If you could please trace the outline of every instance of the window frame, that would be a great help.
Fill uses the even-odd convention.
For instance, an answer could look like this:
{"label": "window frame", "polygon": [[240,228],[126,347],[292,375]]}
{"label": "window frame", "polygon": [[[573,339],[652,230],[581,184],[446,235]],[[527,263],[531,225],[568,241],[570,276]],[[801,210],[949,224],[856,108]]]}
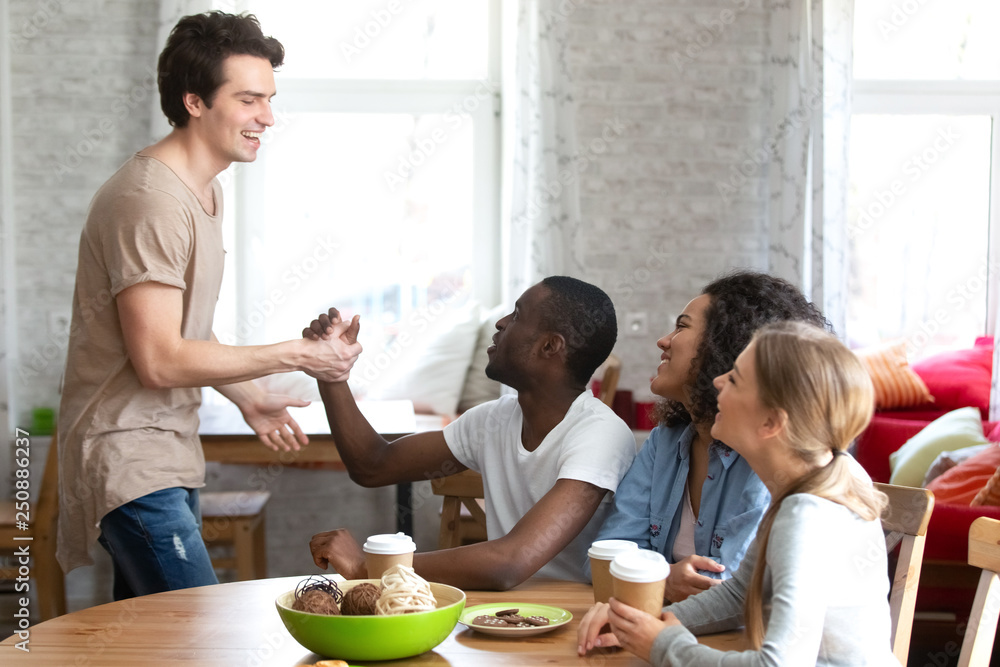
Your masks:
{"label": "window frame", "polygon": [[[474,98],[477,102],[473,111],[468,112],[472,126],[473,156],[472,268],[472,298],[487,308],[499,303],[501,287],[501,237],[500,214],[501,173],[501,25],[499,0],[486,0],[489,7],[487,76],[482,79],[327,79],[299,78],[279,79],[273,105],[276,121],[284,115],[303,113],[441,114]],[[231,196],[227,206],[233,209],[233,266],[236,322],[249,321],[256,304],[266,299],[264,279],[253,260],[260,233],[272,222],[266,219],[261,201],[267,184],[263,169],[250,168],[233,170]],[[263,328],[257,328],[243,344],[266,344]],[[264,163],[267,159],[266,144],[257,160]]]}
{"label": "window frame", "polygon": [[896,115],[967,115],[988,116],[991,120],[990,170],[988,232],[986,298],[986,331],[977,334],[995,337],[998,309],[1000,305],[1000,81],[928,80],[895,80],[853,79],[852,116],[877,114]]}

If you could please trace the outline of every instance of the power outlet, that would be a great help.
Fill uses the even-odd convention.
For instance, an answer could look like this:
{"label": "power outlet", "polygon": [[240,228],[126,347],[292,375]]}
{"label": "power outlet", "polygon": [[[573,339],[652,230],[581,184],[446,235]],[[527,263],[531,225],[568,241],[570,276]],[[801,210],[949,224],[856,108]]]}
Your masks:
{"label": "power outlet", "polygon": [[625,322],[625,334],[629,336],[640,337],[648,336],[648,314],[644,311],[626,313]]}

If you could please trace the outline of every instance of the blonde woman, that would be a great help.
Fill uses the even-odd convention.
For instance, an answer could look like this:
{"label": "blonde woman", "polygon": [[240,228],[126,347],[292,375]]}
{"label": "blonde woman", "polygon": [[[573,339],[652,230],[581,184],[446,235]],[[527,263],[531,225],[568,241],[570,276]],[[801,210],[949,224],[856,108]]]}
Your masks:
{"label": "blonde woman", "polygon": [[[845,450],[871,419],[874,389],[858,359],[830,334],[807,324],[786,322],[763,326],[729,372],[716,378],[719,411],[711,432],[742,455],[770,490],[773,500],[760,525],[754,545],[732,579],[672,606],[658,619],[613,600],[606,613],[612,632],[580,645],[581,654],[593,647],[619,645],[656,665],[818,665],[897,666],[891,651],[886,555],[879,517],[886,501]],[[693,634],[730,630],[744,624],[754,651],[727,654],[698,644]],[[603,621],[603,614],[591,611],[581,624],[580,639],[591,636],[588,624]]]}

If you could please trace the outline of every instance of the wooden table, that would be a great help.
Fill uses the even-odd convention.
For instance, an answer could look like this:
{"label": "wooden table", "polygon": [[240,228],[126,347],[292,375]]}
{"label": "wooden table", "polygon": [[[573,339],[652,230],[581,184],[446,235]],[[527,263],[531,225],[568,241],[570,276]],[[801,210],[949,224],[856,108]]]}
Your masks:
{"label": "wooden table", "polygon": [[[209,405],[205,403],[199,413],[201,420],[199,434],[206,461],[258,465],[295,465],[326,470],[346,470],[331,434],[322,402],[315,402],[304,408],[290,408],[289,412],[309,438],[309,444],[297,451],[274,451],[264,446],[254,432],[243,420],[236,406],[227,401]],[[389,441],[412,433],[440,430],[444,425],[444,418],[439,415],[415,415],[410,401],[361,401],[358,406],[375,429]],[[409,482],[396,484],[397,530],[413,536],[412,510],[412,488]]]}
{"label": "wooden table", "polygon": [[[288,577],[217,585],[151,595],[94,607],[59,617],[30,628],[30,654],[16,649],[17,635],[0,643],[0,663],[6,665],[155,666],[171,664],[218,666],[296,665],[309,664],[321,659],[296,643],[285,629],[275,609],[274,598],[291,589],[304,577]],[[623,650],[607,649],[582,658],[576,655],[576,632],[580,619],[592,605],[592,588],[587,585],[535,578],[508,592],[468,592],[467,606],[491,602],[538,603],[563,607],[575,616],[567,626],[534,637],[514,639],[486,636],[460,625],[437,648],[412,658],[386,663],[351,662],[355,665],[440,665],[488,667],[494,665],[638,665],[647,664]],[[701,643],[725,650],[744,650],[747,646],[741,631],[700,637]]]}

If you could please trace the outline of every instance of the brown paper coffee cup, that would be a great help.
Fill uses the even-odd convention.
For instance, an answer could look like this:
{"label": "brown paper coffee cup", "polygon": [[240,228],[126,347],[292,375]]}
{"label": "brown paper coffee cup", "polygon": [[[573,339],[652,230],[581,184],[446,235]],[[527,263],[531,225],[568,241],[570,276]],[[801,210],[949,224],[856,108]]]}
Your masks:
{"label": "brown paper coffee cup", "polygon": [[618,554],[613,560],[609,569],[612,580],[613,596],[621,602],[659,618],[663,604],[666,579],[669,573],[669,566],[662,554],[649,550],[634,550]]}
{"label": "brown paper coffee cup", "polygon": [[665,579],[652,582],[633,582],[625,581],[612,577],[613,583],[613,596],[620,601],[628,605],[646,612],[655,617],[660,619],[665,591]]}
{"label": "brown paper coffee cup", "polygon": [[409,552],[398,554],[382,554],[366,553],[366,564],[369,579],[380,579],[386,570],[395,565],[400,564],[412,567],[413,559],[413,552]]}
{"label": "brown paper coffee cup", "polygon": [[626,540],[601,540],[593,542],[588,552],[590,559],[591,571],[595,602],[602,602],[606,603],[612,594],[612,585],[610,569],[611,562],[616,555],[628,551],[634,551],[638,549],[638,545],[634,542]]}
{"label": "brown paper coffee cup", "polygon": [[600,559],[591,557],[590,562],[594,596],[594,601],[607,603],[613,592],[612,581],[609,568],[612,560]]}
{"label": "brown paper coffee cup", "polygon": [[363,551],[366,555],[366,564],[369,579],[380,579],[386,570],[399,563],[412,568],[415,545],[410,537],[402,533],[384,534],[370,536],[363,546]]}

